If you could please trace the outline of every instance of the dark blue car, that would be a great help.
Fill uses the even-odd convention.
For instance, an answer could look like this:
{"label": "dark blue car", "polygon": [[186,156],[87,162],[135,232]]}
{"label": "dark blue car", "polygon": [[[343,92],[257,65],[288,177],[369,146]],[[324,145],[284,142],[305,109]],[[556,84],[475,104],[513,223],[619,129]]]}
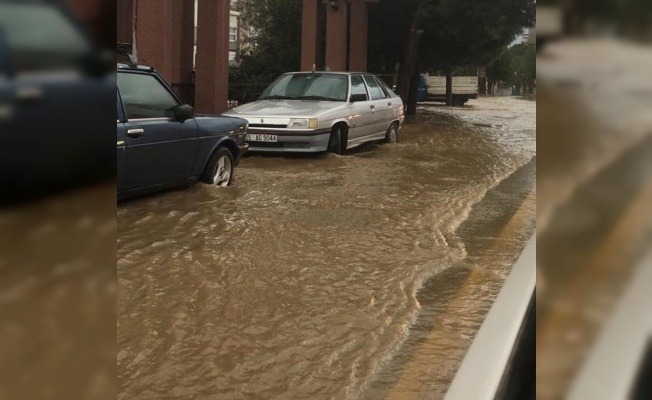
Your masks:
{"label": "dark blue car", "polygon": [[192,107],[182,103],[164,80],[150,67],[118,64],[117,72],[117,155],[118,199],[183,185],[199,180],[217,186],[228,186],[233,182],[234,169],[239,159],[249,148],[244,141],[248,122],[243,119],[219,116],[195,116]]}

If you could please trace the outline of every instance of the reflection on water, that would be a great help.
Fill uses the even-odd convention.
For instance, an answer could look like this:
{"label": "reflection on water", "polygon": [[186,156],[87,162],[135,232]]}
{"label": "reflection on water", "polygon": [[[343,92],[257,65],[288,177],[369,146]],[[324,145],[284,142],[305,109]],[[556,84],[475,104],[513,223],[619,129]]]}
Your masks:
{"label": "reflection on water", "polygon": [[[482,291],[458,289],[463,279],[454,270],[468,271],[469,254],[477,248],[472,239],[460,234],[477,204],[497,185],[531,160],[535,152],[534,103],[512,99],[482,99],[464,110],[425,107],[417,119],[403,128],[398,145],[369,145],[346,156],[326,155],[311,157],[245,157],[237,171],[237,186],[221,190],[203,185],[120,204],[118,211],[118,372],[120,399],[198,398],[233,399],[258,398],[354,399],[373,392],[385,397],[389,389],[373,383],[392,376],[392,359],[403,365],[398,356],[424,310],[433,282],[452,296],[435,295],[440,304],[429,315],[463,312],[455,307],[483,303],[478,313],[464,316],[465,340],[450,340],[436,350],[454,356],[454,364],[460,362],[469,341],[499,289],[519,246],[501,246],[492,257],[484,257],[487,276],[475,283]],[[524,239],[535,216],[532,209],[517,240]],[[455,293],[473,294],[462,303]],[[500,213],[501,198],[497,199],[495,213]],[[446,282],[432,277],[451,277]]]}

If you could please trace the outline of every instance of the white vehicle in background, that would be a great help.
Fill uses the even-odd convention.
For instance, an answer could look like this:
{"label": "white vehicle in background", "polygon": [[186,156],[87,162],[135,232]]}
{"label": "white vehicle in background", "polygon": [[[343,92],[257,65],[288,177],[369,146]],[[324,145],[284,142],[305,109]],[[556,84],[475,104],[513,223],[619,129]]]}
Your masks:
{"label": "white vehicle in background", "polygon": [[[419,79],[418,96],[418,101],[433,101],[446,102],[446,76],[431,76],[427,74],[421,74]],[[452,76],[453,106],[462,106],[470,99],[477,99],[479,94],[478,76]]]}
{"label": "white vehicle in background", "polygon": [[293,72],[282,75],[267,88],[256,101],[229,110],[224,115],[246,119],[249,123],[246,141],[253,152],[331,152],[342,154],[347,150],[367,142],[380,140],[395,144],[404,119],[404,109],[402,100],[381,79],[370,73],[336,72]]}

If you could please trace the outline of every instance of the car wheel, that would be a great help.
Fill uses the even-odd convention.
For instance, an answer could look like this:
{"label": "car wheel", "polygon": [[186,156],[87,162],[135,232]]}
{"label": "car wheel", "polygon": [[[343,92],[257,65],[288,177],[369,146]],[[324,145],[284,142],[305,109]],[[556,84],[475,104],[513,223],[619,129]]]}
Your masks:
{"label": "car wheel", "polygon": [[341,155],[345,153],[347,145],[347,136],[346,132],[342,127],[336,126],[332,130],[328,146],[328,151],[334,153]]}
{"label": "car wheel", "polygon": [[397,125],[396,123],[392,123],[387,131],[385,139],[385,143],[397,143],[398,141],[398,130]]}
{"label": "car wheel", "polygon": [[234,166],[235,165],[233,156],[229,150],[223,147],[217,150],[212,156],[201,179],[205,183],[223,187],[228,186],[233,182]]}

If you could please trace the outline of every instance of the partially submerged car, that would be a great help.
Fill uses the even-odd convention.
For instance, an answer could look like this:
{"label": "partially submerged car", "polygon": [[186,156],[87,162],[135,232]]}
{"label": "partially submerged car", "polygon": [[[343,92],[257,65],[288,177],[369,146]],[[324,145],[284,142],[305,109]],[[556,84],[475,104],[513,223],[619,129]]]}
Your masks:
{"label": "partially submerged car", "polygon": [[404,120],[404,108],[402,100],[380,79],[373,74],[345,72],[293,72],[282,75],[267,88],[256,101],[229,110],[224,115],[244,118],[250,123],[246,139],[251,151],[270,152],[322,152],[329,151],[340,154],[365,142],[382,140],[391,143],[397,142],[398,134]]}
{"label": "partially submerged car", "polygon": [[234,169],[241,155],[247,151],[248,146],[244,141],[248,121],[236,118],[220,116],[195,116],[192,106],[183,104],[163,79],[153,68],[135,65],[117,64],[117,141],[118,199],[181,185],[198,180],[218,186],[228,186],[233,182]]}

